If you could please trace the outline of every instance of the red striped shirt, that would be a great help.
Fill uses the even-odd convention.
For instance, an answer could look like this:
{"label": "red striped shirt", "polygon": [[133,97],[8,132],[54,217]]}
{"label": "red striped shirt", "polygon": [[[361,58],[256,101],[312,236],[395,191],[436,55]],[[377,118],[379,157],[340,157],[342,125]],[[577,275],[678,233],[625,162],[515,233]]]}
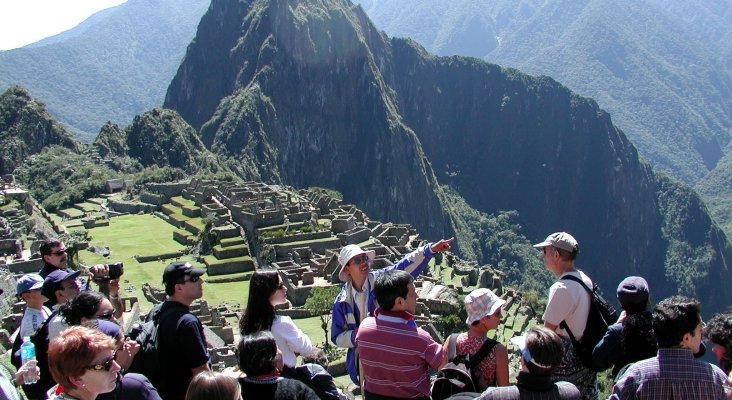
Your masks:
{"label": "red striped shirt", "polygon": [[425,397],[430,395],[430,383],[429,368],[438,369],[442,361],[442,345],[434,341],[428,333],[416,325],[408,313],[392,313],[380,311],[376,317],[366,318],[361,324],[356,335],[356,339],[364,381],[364,390],[376,394],[402,398]]}

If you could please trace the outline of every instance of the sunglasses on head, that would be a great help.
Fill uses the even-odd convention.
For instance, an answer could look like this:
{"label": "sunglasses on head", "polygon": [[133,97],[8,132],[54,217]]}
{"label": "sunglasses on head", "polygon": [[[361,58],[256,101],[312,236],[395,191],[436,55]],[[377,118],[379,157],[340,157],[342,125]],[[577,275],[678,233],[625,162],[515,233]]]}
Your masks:
{"label": "sunglasses on head", "polygon": [[360,255],[354,256],[351,260],[352,263],[359,264],[364,263],[368,263],[369,258],[368,257],[366,254],[362,254]]}
{"label": "sunglasses on head", "polygon": [[108,371],[112,368],[112,363],[115,359],[116,351],[112,354],[112,357],[106,361],[106,362],[89,366],[85,367],[89,370],[100,371]]}
{"label": "sunglasses on head", "polygon": [[98,319],[109,320],[113,317],[116,311],[117,310],[113,308],[112,310],[106,313],[98,315],[97,317]]}

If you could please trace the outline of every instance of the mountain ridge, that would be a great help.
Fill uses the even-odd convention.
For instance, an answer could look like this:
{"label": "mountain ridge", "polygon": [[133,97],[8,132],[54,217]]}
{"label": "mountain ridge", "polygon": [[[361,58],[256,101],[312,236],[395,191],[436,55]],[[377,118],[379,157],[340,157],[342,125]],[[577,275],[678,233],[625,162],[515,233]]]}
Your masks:
{"label": "mountain ridge", "polygon": [[[627,138],[595,101],[580,96],[548,77],[531,77],[517,71],[463,57],[435,57],[411,40],[389,38],[375,28],[361,8],[344,1],[269,2],[262,0],[243,2],[214,0],[167,93],[165,106],[175,109],[194,127],[201,126],[202,141],[246,177],[274,179],[298,187],[331,187],[342,193],[344,197],[378,219],[407,221],[429,236],[442,236],[457,231],[449,202],[439,184],[447,184],[477,210],[486,214],[515,209],[526,236],[539,240],[557,229],[574,232],[586,250],[580,257],[603,287],[610,288],[628,274],[644,274],[655,281],[660,297],[682,291],[710,298],[697,290],[730,275],[726,266],[732,252],[724,234],[714,225],[700,201],[682,185],[654,174]],[[215,90],[211,89],[208,77],[194,73],[227,65]],[[678,275],[693,258],[698,274],[681,283]],[[464,237],[459,242],[485,257],[487,246]],[[218,33],[223,38],[215,40],[216,27],[231,27]],[[660,209],[679,211],[661,217]],[[699,219],[686,220],[686,215],[700,215]],[[703,256],[710,248],[714,257]]]}

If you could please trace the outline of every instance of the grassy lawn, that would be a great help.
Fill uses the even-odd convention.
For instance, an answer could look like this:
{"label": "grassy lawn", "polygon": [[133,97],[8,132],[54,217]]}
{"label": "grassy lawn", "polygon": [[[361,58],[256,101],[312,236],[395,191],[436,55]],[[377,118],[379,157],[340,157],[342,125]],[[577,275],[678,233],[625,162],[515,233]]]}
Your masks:
{"label": "grassy lawn", "polygon": [[90,212],[99,211],[101,207],[100,206],[100,205],[88,202],[85,202],[81,203],[75,204],[75,207],[77,207],[81,209],[86,212]]}
{"label": "grassy lawn", "polygon": [[[87,265],[117,261],[121,261],[125,264],[122,286],[124,296],[137,296],[141,303],[141,310],[148,311],[152,305],[145,300],[141,290],[142,284],[148,281],[153,287],[163,288],[161,280],[163,268],[173,260],[139,263],[134,259],[134,255],[147,255],[160,254],[184,249],[184,247],[173,240],[173,232],[176,228],[154,215],[145,214],[143,215],[128,215],[112,218],[108,227],[93,228],[88,230],[91,237],[90,245],[109,247],[110,255],[106,258],[86,250],[80,253],[81,262]],[[231,305],[245,303],[248,294],[249,282],[208,283],[204,285],[204,298],[213,306],[226,302]],[[182,259],[198,264],[190,257],[184,256]]]}

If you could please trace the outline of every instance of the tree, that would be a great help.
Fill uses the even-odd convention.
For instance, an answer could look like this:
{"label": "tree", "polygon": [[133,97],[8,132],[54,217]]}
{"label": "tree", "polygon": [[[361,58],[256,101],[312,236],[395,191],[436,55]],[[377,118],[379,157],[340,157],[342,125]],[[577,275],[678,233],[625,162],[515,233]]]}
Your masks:
{"label": "tree", "polygon": [[312,289],[310,294],[305,303],[305,308],[319,316],[321,321],[321,327],[324,331],[325,339],[323,350],[327,352],[330,345],[328,337],[328,327],[332,316],[331,311],[334,300],[340,291],[339,286],[329,286],[325,287],[319,286],[312,287]]}

